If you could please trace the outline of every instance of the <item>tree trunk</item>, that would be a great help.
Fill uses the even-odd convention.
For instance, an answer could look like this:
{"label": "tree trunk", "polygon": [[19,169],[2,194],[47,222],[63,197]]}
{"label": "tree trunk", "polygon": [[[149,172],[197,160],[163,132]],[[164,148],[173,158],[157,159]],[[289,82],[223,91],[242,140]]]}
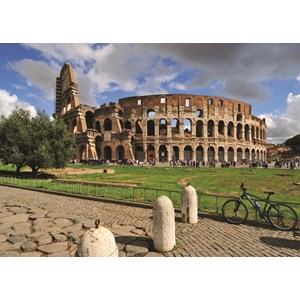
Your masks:
{"label": "tree trunk", "polygon": [[35,179],[37,176],[37,172],[38,174],[39,167],[31,167],[32,171],[32,175]]}

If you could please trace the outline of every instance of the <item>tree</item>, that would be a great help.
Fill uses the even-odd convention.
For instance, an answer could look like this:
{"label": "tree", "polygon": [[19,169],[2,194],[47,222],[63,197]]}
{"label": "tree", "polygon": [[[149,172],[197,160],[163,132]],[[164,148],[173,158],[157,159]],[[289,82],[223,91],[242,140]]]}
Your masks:
{"label": "tree", "polygon": [[285,145],[291,148],[293,151],[295,155],[300,155],[300,134],[297,135],[285,141]]}
{"label": "tree", "polygon": [[26,165],[26,147],[29,131],[28,133],[28,129],[30,122],[30,116],[29,112],[18,108],[11,113],[9,117],[0,116],[0,157],[5,164],[14,164],[17,168],[18,173],[22,167]]}
{"label": "tree", "polygon": [[[27,165],[32,169],[32,173],[34,177],[41,168],[61,168],[65,167],[68,161],[73,157],[74,141],[67,131],[66,127],[61,120],[51,120],[43,111],[38,111],[36,116],[32,118],[23,109],[17,109],[7,118],[2,117],[0,123],[0,156],[6,164],[11,163],[17,165],[17,172],[23,166]],[[11,121],[15,121],[14,125]]]}

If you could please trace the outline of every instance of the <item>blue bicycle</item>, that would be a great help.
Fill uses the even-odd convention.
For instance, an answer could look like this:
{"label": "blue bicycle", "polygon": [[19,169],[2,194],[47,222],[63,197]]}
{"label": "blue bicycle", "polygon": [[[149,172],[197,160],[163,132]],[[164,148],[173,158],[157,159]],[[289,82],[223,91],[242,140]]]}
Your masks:
{"label": "blue bicycle", "polygon": [[[274,192],[264,192],[269,195],[264,199],[249,193],[242,182],[241,186],[242,194],[236,199],[231,199],[225,202],[222,207],[222,214],[226,220],[230,223],[235,224],[239,224],[243,222],[247,219],[248,215],[248,207],[241,201],[244,199],[248,200],[252,205],[258,213],[259,217],[265,219],[265,221],[270,223],[273,226],[278,229],[286,231],[295,229],[298,223],[298,218],[297,214],[293,208],[288,205],[284,203],[270,202],[270,196],[276,193]],[[258,200],[265,203],[263,208],[260,207]]]}

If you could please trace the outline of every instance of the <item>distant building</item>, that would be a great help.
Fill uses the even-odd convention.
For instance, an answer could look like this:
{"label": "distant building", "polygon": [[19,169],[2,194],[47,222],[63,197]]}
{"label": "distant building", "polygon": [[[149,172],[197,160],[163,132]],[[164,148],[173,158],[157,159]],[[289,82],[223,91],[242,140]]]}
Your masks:
{"label": "distant building", "polygon": [[62,68],[59,76],[56,80],[56,103],[54,116],[63,119],[71,133],[75,135],[76,145],[76,160],[112,160],[117,161],[126,159],[144,161],[148,161],[154,159],[158,161],[181,160],[232,162],[244,159],[253,160],[266,160],[266,124],[265,119],[261,119],[252,115],[252,105],[237,100],[208,96],[184,94],[171,94],[136,96],[119,99],[118,103],[110,102],[94,108],[80,103],[78,96],[78,85],[75,80],[73,68],[67,62]]}

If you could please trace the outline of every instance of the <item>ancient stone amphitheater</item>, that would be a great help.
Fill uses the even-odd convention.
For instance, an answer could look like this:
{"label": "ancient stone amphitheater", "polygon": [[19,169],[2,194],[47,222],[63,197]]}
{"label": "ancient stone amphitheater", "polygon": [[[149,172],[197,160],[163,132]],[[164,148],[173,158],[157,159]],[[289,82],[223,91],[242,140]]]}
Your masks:
{"label": "ancient stone amphitheater", "polygon": [[136,96],[119,99],[118,103],[109,102],[98,107],[87,106],[79,103],[78,94],[78,85],[75,80],[73,68],[67,62],[63,67],[59,76],[56,80],[56,98],[55,117],[63,118],[71,133],[75,135],[76,145],[76,161],[85,160],[97,161],[101,160],[118,161],[129,160],[143,162],[154,160],[162,162],[172,161],[219,162],[239,162],[243,160],[250,160],[254,161],[266,159],[266,121],[252,115],[252,105],[237,100],[220,97],[184,94],[171,94]]}

